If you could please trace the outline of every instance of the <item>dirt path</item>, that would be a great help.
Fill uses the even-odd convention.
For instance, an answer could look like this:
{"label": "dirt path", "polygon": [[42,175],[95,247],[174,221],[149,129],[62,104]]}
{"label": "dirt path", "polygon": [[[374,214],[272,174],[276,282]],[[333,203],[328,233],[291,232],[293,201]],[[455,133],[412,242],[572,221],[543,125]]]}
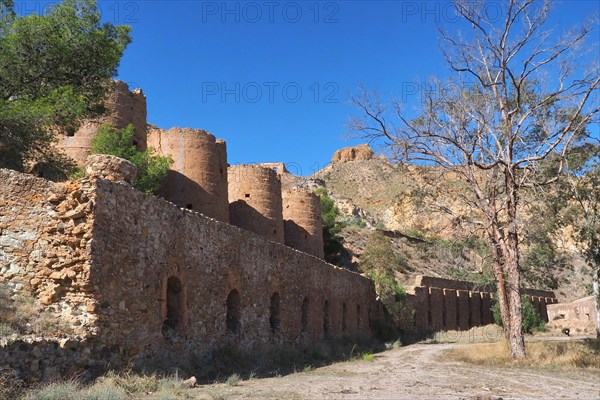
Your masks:
{"label": "dirt path", "polygon": [[459,347],[465,344],[417,344],[377,354],[374,361],[358,361],[338,363],[330,366],[277,378],[257,379],[239,382],[236,386],[224,384],[204,386],[191,390],[195,399],[387,399],[504,399],[581,399],[600,400],[600,374],[596,372],[569,372],[506,367],[483,367],[440,359],[440,355],[446,350]]}

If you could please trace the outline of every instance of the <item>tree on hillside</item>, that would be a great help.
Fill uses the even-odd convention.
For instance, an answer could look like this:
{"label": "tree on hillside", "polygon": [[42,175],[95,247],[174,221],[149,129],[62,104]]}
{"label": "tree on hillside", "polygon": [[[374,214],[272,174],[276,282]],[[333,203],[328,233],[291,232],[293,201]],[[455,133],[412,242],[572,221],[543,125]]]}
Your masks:
{"label": "tree on hillside", "polygon": [[[441,90],[437,93],[430,91],[423,93],[422,112],[415,120],[406,117],[399,103],[384,104],[378,97],[365,91],[352,99],[364,115],[351,122],[351,128],[372,140],[383,139],[388,143],[394,157],[401,161],[414,161],[436,165],[462,179],[470,191],[463,196],[465,203],[479,212],[480,219],[471,221],[482,230],[492,250],[494,278],[497,284],[497,299],[505,333],[513,359],[525,358],[525,346],[522,328],[522,305],[520,296],[521,274],[519,262],[519,237],[521,226],[519,195],[524,188],[546,184],[557,177],[540,179],[539,163],[551,156],[557,160],[556,174],[563,172],[564,157],[569,148],[586,141],[586,126],[598,122],[599,106],[600,66],[584,51],[598,47],[584,45],[591,31],[590,25],[584,24],[577,30],[560,37],[547,30],[547,20],[550,9],[548,2],[541,3],[530,0],[512,0],[503,5],[503,18],[487,16],[485,2],[455,1],[456,11],[465,30],[456,36],[442,32],[444,54],[453,77],[447,82],[434,81]],[[591,58],[591,65],[586,67],[583,63]]]}
{"label": "tree on hillside", "polygon": [[126,46],[130,42],[129,27],[100,24],[100,14],[94,0],[66,0],[49,8],[48,14],[20,16],[14,12],[12,0],[3,0],[0,4],[0,105],[0,166],[25,171],[38,162],[55,164],[62,161],[51,145],[56,136],[75,129],[82,118],[100,114],[104,111],[102,104]]}
{"label": "tree on hillside", "polygon": [[125,129],[116,130],[109,124],[102,124],[97,133],[92,140],[91,154],[105,154],[120,157],[130,161],[136,166],[137,170],[135,185],[136,188],[148,194],[153,194],[157,192],[162,182],[165,178],[173,161],[170,157],[161,156],[157,155],[153,149],[149,148],[143,151],[139,151],[135,145],[131,144],[135,133],[133,125],[129,124]]}

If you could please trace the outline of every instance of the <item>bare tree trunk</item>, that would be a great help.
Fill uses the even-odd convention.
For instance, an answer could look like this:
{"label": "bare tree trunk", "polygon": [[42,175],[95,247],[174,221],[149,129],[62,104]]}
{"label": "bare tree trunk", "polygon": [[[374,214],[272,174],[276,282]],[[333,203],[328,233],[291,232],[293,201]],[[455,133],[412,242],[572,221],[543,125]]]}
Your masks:
{"label": "bare tree trunk", "polygon": [[491,245],[492,253],[494,277],[497,284],[497,300],[499,307],[500,314],[505,336],[507,341],[510,341],[509,330],[510,322],[508,304],[508,300],[503,270],[501,250],[497,239],[496,238],[497,233],[489,233],[489,240]]}
{"label": "bare tree trunk", "polygon": [[508,341],[511,352],[511,356],[513,360],[525,358],[525,345],[522,324],[522,305],[519,288],[520,286],[520,278],[518,270],[518,261],[515,257],[514,253],[511,252],[506,255],[505,263],[507,271],[509,308],[509,314],[510,324],[504,329],[508,329]]}
{"label": "bare tree trunk", "polygon": [[600,264],[595,263],[595,267],[592,274],[592,281],[594,299],[596,312],[596,334],[598,339],[600,339]]}
{"label": "bare tree trunk", "polygon": [[505,170],[505,185],[507,192],[507,201],[506,206],[508,229],[506,248],[504,252],[504,263],[508,284],[509,314],[510,323],[506,329],[508,329],[508,341],[511,352],[511,356],[513,360],[525,358],[525,345],[522,324],[522,307],[520,293],[519,249],[518,233],[517,206],[518,199],[516,191],[516,186],[512,169]]}

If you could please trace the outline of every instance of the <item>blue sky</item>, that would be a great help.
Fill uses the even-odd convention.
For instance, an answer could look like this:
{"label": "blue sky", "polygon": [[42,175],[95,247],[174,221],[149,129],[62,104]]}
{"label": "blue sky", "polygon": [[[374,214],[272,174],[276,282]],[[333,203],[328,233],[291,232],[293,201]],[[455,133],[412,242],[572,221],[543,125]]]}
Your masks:
{"label": "blue sky", "polygon": [[[349,94],[361,84],[386,96],[404,97],[408,105],[416,107],[418,95],[411,92],[415,81],[422,82],[433,76],[444,76],[447,72],[439,47],[437,24],[453,29],[456,24],[451,2],[445,1],[156,1],[121,1],[108,0],[99,2],[104,21],[132,26],[133,41],[126,51],[119,69],[119,78],[129,83],[131,87],[141,87],[148,98],[148,121],[165,129],[175,126],[205,129],[227,141],[230,164],[283,161],[293,173],[308,175],[325,166],[336,149],[363,142],[349,137],[346,122],[356,111],[348,100]],[[600,1],[573,0],[557,3],[551,22],[559,31],[571,27],[592,14],[598,15]],[[47,2],[17,2],[17,8],[42,9]],[[491,13],[498,2],[488,2]]]}

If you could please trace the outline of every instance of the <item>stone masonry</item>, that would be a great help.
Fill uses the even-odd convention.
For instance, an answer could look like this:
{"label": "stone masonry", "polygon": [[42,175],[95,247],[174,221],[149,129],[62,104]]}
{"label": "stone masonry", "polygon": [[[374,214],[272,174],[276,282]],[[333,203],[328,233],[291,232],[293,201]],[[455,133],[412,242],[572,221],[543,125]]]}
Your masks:
{"label": "stone masonry", "polygon": [[[163,366],[202,362],[224,345],[253,352],[272,347],[303,347],[318,340],[346,335],[370,335],[370,326],[381,317],[372,282],[362,276],[333,266],[307,254],[155,197],[146,195],[130,187],[127,163],[108,156],[96,156],[90,177],[75,183],[59,184],[8,170],[0,171],[0,280],[15,290],[29,291],[71,324],[78,338],[66,341],[44,338],[3,345],[0,349],[0,368],[14,368],[21,374],[46,378],[67,371],[87,371],[135,363],[161,362]],[[41,361],[47,357],[61,361],[53,366]],[[113,168],[123,172],[115,174],[107,170]]]}
{"label": "stone masonry", "polygon": [[[415,316],[414,320],[403,322],[404,328],[410,331],[424,333],[445,330],[467,330],[474,326],[486,325],[493,322],[491,311],[492,297],[496,294],[491,292],[491,288],[478,286],[471,282],[424,276],[417,276],[414,285],[407,288],[408,300],[415,310]],[[522,294],[529,298],[544,320],[548,323],[548,314],[546,310],[546,305],[558,302],[554,293],[550,291],[527,289],[522,289]]]}
{"label": "stone masonry", "polygon": [[56,147],[76,162],[80,166],[86,165],[85,164],[91,148],[91,141],[98,131],[99,126],[103,124],[111,124],[114,128],[119,129],[125,128],[129,124],[133,124],[135,132],[132,145],[133,144],[140,150],[145,150],[147,145],[146,139],[147,123],[146,98],[141,89],[137,89],[130,91],[126,83],[121,81],[114,81],[112,89],[109,93],[105,105],[107,111],[106,115],[100,117],[94,120],[86,120],[79,129],[70,136],[61,137]]}
{"label": "stone masonry", "polygon": [[320,258],[324,258],[324,249],[321,214],[320,197],[311,191],[297,189],[293,190],[285,191],[282,196],[283,204],[282,203],[285,235],[285,244],[289,246],[313,255]]}
{"label": "stone masonry", "polygon": [[173,165],[157,194],[181,207],[201,212],[206,215],[224,222],[229,222],[228,199],[227,155],[225,142],[217,139],[211,134],[202,130],[186,128],[172,128],[168,130],[154,129],[149,132],[148,139],[148,146],[155,149],[159,155],[172,157]]}
{"label": "stone masonry", "polygon": [[285,243],[282,203],[281,183],[276,172],[270,168],[257,165],[237,165],[229,167],[229,214],[231,224],[255,233],[279,243]]}

